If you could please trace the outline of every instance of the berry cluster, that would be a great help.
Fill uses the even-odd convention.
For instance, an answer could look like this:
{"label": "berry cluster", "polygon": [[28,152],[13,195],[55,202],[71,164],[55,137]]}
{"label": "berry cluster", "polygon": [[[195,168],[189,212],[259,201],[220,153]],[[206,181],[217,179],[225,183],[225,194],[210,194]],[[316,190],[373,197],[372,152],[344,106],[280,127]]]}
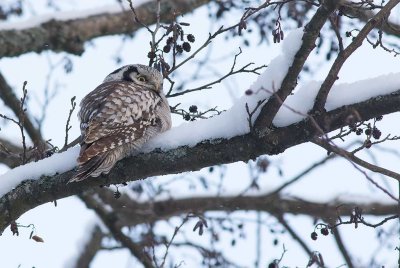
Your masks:
{"label": "berry cluster", "polygon": [[[373,124],[367,123],[369,124],[363,123],[359,125],[350,125],[350,130],[359,136],[363,134],[363,132],[366,136],[366,139],[364,143],[365,148],[369,149],[372,145],[371,137],[377,140],[381,138],[382,132],[377,128],[376,123],[377,121],[381,121],[383,118],[383,116],[378,116],[380,117],[375,118]],[[359,127],[363,125],[365,126],[363,127]]]}
{"label": "berry cluster", "polygon": [[188,41],[185,41],[184,36],[182,31],[181,37],[180,39],[181,43],[178,43],[178,42],[177,38],[173,36],[168,38],[167,39],[166,44],[163,48],[163,52],[168,54],[175,45],[175,48],[176,52],[181,53],[183,53],[183,51],[190,52],[191,50],[191,43],[195,42],[195,36],[192,34],[190,34],[186,35],[186,40]]}
{"label": "berry cluster", "polygon": [[192,116],[198,112],[198,107],[195,105],[191,105],[189,108],[189,113],[185,113],[183,116],[183,118],[187,121],[194,121],[196,117]]}
{"label": "berry cluster", "polygon": [[[329,235],[329,230],[327,225],[323,224],[318,224],[315,229],[319,229],[321,234],[325,236]],[[311,239],[313,240],[317,240],[318,236],[318,233],[314,230],[311,234]]]}

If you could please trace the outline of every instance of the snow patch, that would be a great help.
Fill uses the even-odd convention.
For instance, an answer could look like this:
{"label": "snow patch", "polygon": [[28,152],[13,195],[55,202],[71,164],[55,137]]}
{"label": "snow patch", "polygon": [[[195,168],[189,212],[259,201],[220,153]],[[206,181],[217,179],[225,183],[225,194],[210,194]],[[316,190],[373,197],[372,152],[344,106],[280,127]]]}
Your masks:
{"label": "snow patch", "polygon": [[52,156],[36,162],[32,162],[15,168],[11,170],[0,176],[0,197],[13,189],[23,181],[26,180],[35,180],[39,178],[44,175],[49,176],[55,175],[57,173],[63,173],[72,169],[76,166],[76,160],[78,156],[80,148],[76,146],[62,153],[57,153]]}

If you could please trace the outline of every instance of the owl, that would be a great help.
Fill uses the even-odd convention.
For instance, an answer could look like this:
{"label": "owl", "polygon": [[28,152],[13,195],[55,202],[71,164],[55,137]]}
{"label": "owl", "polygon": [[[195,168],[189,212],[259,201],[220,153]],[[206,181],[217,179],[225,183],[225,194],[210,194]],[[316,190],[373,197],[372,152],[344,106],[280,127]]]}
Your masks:
{"label": "owl", "polygon": [[97,177],[103,173],[107,174],[118,161],[127,156],[137,153],[143,145],[152,137],[167,130],[171,127],[171,118],[169,105],[162,89],[163,83],[163,75],[154,68],[139,64],[123,66],[109,74],[100,85],[83,98],[80,104],[80,109],[78,116],[80,120],[81,140],[81,149],[77,160],[78,164],[77,172],[69,182],[80,181],[90,177]]}

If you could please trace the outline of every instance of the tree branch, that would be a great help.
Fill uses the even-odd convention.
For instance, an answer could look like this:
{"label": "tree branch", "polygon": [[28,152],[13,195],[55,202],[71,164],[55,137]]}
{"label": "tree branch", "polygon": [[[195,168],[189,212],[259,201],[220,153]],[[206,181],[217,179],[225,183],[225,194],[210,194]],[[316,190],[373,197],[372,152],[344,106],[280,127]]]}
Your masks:
{"label": "tree branch", "polygon": [[354,266],[352,262],[352,260],[344,244],[340,234],[338,228],[333,228],[332,231],[333,234],[337,245],[342,255],[346,262],[348,268],[354,268]]}
{"label": "tree branch", "polygon": [[209,166],[240,161],[247,161],[263,154],[275,155],[282,152],[291,147],[311,140],[316,136],[320,135],[320,130],[315,128],[315,121],[321,126],[326,133],[337,129],[346,126],[349,117],[356,111],[359,116],[357,120],[364,121],[381,115],[400,111],[400,90],[390,94],[381,96],[356,104],[341,107],[329,112],[314,116],[313,121],[309,118],[286,127],[272,129],[268,136],[258,137],[252,134],[248,134],[227,139],[217,139],[204,141],[193,147],[184,146],[165,152],[158,150],[146,154],[142,154],[121,160],[112,170],[108,176],[103,176],[76,183],[66,184],[74,172],[70,171],[49,177],[43,177],[34,181],[25,181],[0,199],[0,231],[4,230],[11,222],[27,211],[37,206],[53,200],[77,194],[101,185],[116,184],[128,181],[133,181],[153,176],[178,173],[188,171],[195,171]]}
{"label": "tree branch", "polygon": [[[94,15],[83,18],[79,18],[71,20],[50,20],[35,27],[18,30],[6,30],[0,31],[0,58],[17,56],[29,52],[41,52],[45,50],[51,50],[56,52],[63,51],[73,54],[79,55],[84,52],[84,43],[97,37],[121,34],[129,34],[141,28],[141,25],[133,21],[131,10],[128,10],[117,13],[106,13]],[[161,21],[168,21],[174,19],[175,14],[184,14],[190,12],[199,7],[210,2],[210,0],[172,0],[161,2]],[[142,23],[149,25],[154,24],[158,18],[154,14],[156,7],[155,1],[151,1],[136,8],[136,12]]]}
{"label": "tree branch", "polygon": [[124,234],[121,229],[122,226],[119,223],[115,213],[106,211],[101,204],[99,204],[91,194],[82,194],[78,196],[85,203],[87,207],[95,211],[96,213],[107,227],[116,240],[118,241],[131,252],[131,254],[137,258],[144,266],[146,268],[153,268],[154,266],[151,259],[149,255],[144,252],[143,248],[132,241],[130,237]]}
{"label": "tree branch", "polygon": [[91,262],[95,256],[98,251],[101,250],[101,245],[102,239],[104,235],[99,226],[95,225],[91,233],[89,242],[83,246],[83,251],[78,253],[80,254],[74,265],[75,268],[84,268],[89,267]]}

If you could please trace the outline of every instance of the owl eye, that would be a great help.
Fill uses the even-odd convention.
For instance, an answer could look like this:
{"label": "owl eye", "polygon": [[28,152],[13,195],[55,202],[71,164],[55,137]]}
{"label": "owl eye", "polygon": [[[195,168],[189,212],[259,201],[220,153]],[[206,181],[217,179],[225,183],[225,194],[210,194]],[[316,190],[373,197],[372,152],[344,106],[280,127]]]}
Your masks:
{"label": "owl eye", "polygon": [[146,82],[146,78],[142,76],[138,76],[137,79],[138,81],[142,82]]}

